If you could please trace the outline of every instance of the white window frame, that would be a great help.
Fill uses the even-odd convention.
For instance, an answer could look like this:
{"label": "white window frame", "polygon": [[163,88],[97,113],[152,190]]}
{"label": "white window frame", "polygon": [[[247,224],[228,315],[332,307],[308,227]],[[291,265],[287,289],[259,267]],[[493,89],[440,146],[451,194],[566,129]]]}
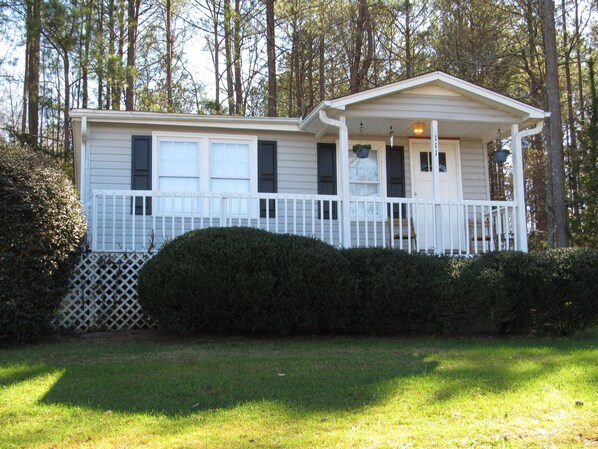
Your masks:
{"label": "white window frame", "polygon": [[[386,152],[386,142],[381,140],[373,140],[366,138],[361,141],[349,139],[347,152],[352,152],[353,145],[361,143],[368,143],[372,146],[372,150],[376,150],[378,155],[378,171],[379,197],[374,197],[382,199],[386,197],[387,193]],[[381,209],[376,212],[375,218],[385,220],[387,219],[386,215]],[[351,219],[362,219],[365,217],[359,217],[359,215],[352,211],[351,214]],[[337,191],[341,191],[340,184],[340,176],[337,176]],[[337,152],[337,167],[341,167],[340,162],[340,152]],[[337,148],[341,148],[338,139],[336,143]],[[373,218],[373,215],[368,214],[365,218]],[[351,179],[349,179],[349,188],[352,182]],[[349,178],[349,172],[345,175]]]}
{"label": "white window frame", "polygon": [[[159,179],[160,165],[159,150],[161,141],[197,142],[199,146],[199,193],[211,193],[211,181],[212,177],[211,168],[211,155],[212,143],[236,143],[249,145],[249,161],[250,189],[249,194],[257,193],[258,178],[257,169],[257,152],[258,140],[257,136],[247,135],[237,135],[159,131],[154,131],[152,134],[152,185],[154,191],[159,191]],[[210,209],[207,202],[203,202],[201,206],[202,213],[198,210],[195,215],[209,216],[208,212]],[[154,210],[157,215],[172,215],[172,212],[166,212],[160,211],[154,198]],[[175,216],[181,213],[174,211]]]}

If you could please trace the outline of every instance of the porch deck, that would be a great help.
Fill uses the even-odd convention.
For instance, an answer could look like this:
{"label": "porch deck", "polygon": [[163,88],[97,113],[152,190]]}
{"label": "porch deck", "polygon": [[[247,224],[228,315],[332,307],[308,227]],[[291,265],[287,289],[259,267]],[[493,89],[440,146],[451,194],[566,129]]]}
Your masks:
{"label": "porch deck", "polygon": [[[341,197],[334,195],[315,195],[260,193],[213,193],[112,190],[94,190],[87,208],[89,231],[88,243],[94,252],[153,252],[164,243],[191,230],[213,227],[249,226],[272,232],[293,234],[317,238],[335,246],[342,246],[348,239],[343,236]],[[350,246],[398,248],[410,252],[424,252],[454,255],[468,255],[497,250],[518,250],[515,203],[507,201],[436,201],[427,199],[364,197],[350,196]]]}

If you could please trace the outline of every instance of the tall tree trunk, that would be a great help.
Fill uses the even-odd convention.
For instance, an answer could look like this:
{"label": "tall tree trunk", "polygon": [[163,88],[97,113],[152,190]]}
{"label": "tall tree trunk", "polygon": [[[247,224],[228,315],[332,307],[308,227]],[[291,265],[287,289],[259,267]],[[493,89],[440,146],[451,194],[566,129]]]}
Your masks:
{"label": "tall tree trunk", "polygon": [[584,89],[582,66],[582,60],[580,46],[581,48],[580,37],[579,8],[579,4],[578,0],[574,0],[575,16],[575,34],[577,42],[576,48],[576,52],[578,83],[578,109],[580,112],[580,120],[583,124],[585,121],[585,112]]}
{"label": "tall tree trunk", "polygon": [[325,33],[321,32],[319,39],[319,51],[318,49],[319,56],[319,69],[318,67],[319,75],[319,102],[324,101],[325,97],[325,75],[326,77],[325,68],[325,41],[324,39]]}
{"label": "tall tree trunk", "polygon": [[87,0],[86,4],[85,19],[85,23],[84,27],[85,31],[85,35],[83,45],[84,46],[83,51],[82,78],[82,108],[88,108],[89,98],[89,74],[90,52],[91,36],[92,30],[91,26],[94,2],[91,0]]}
{"label": "tall tree trunk", "polygon": [[546,51],[546,79],[548,103],[550,112],[548,136],[549,140],[548,153],[549,163],[548,184],[549,198],[549,211],[553,218],[553,229],[549,229],[549,234],[554,234],[554,247],[568,247],[567,222],[567,216],[565,202],[565,196],[562,131],[559,82],[558,77],[558,63],[554,14],[554,0],[543,0],[544,36]]}
{"label": "tall tree trunk", "polygon": [[115,53],[115,41],[116,37],[115,28],[115,6],[114,4],[115,0],[110,0],[108,8],[108,23],[109,33],[108,51],[106,92],[106,109],[111,109],[113,102],[113,92],[114,82],[116,75],[116,71],[114,65],[114,60],[113,56]]}
{"label": "tall tree trunk", "polygon": [[235,113],[234,92],[233,83],[233,64],[232,47],[231,24],[231,7],[230,0],[224,0],[224,31],[225,51],[226,67],[227,89],[227,95],[229,115],[234,115]]}
{"label": "tall tree trunk", "polygon": [[237,115],[244,115],[242,80],[242,66],[241,43],[241,13],[240,6],[241,0],[235,0],[234,27],[233,39],[234,53],[234,76],[236,112]]}
{"label": "tall tree trunk", "polygon": [[26,75],[24,93],[24,99],[23,122],[25,122],[24,118],[27,114],[27,125],[23,127],[23,131],[27,131],[29,144],[36,146],[39,144],[39,89],[40,67],[40,49],[41,27],[41,0],[28,0],[26,5],[27,9],[27,22],[26,26],[27,30],[26,55]]}
{"label": "tall tree trunk", "polygon": [[135,92],[136,68],[135,64],[137,37],[137,33],[139,13],[140,4],[141,0],[128,0],[127,11],[127,59],[126,78],[125,101],[125,109],[128,111],[133,111],[135,103]]}
{"label": "tall tree trunk", "polygon": [[172,15],[172,0],[166,0],[166,68],[167,108],[168,112],[173,112],[174,109],[173,98],[172,64],[173,58],[173,40],[171,23]]}
{"label": "tall tree trunk", "polygon": [[64,130],[64,138],[63,157],[66,158],[70,151],[70,80],[69,71],[70,73],[70,64],[68,51],[65,48],[63,51],[64,73]]}
{"label": "tall tree trunk", "polygon": [[[350,93],[358,93],[362,88],[362,83],[371,65],[373,57],[373,32],[369,15],[368,5],[366,0],[357,0],[358,15],[354,33],[353,54],[351,55],[350,68],[350,77],[349,81],[350,87]],[[362,58],[364,43],[364,34],[367,34],[367,54],[362,63]]]}
{"label": "tall tree trunk", "polygon": [[405,39],[405,72],[406,78],[410,78],[413,76],[412,59],[412,53],[411,30],[410,24],[411,22],[411,3],[406,1],[405,22],[405,31],[404,35]]}
{"label": "tall tree trunk", "polygon": [[276,58],[275,35],[274,4],[275,0],[266,0],[266,27],[267,49],[268,90],[268,117],[277,117],[277,96],[276,73]]}
{"label": "tall tree trunk", "polygon": [[221,114],[220,95],[220,69],[219,65],[220,57],[220,47],[219,24],[219,9],[217,10],[216,4],[216,0],[210,0],[210,2],[213,7],[212,14],[212,18],[214,46],[214,56],[213,63],[214,61],[215,91],[215,111],[214,109],[215,114]]}
{"label": "tall tree trunk", "polygon": [[102,108],[104,104],[104,98],[105,72],[104,68],[105,60],[104,31],[104,1],[100,0],[100,8],[98,18],[97,31],[98,49],[98,53],[96,65],[96,73],[98,85],[98,107]]}
{"label": "tall tree trunk", "polygon": [[576,133],[576,123],[574,118],[572,86],[571,69],[571,50],[569,47],[569,38],[567,28],[567,20],[565,0],[561,0],[562,16],[562,29],[564,53],[564,59],[567,105],[567,120],[568,142],[568,157],[570,168],[568,172],[569,186],[568,190],[570,193],[572,212],[576,217],[579,214],[578,203],[578,173],[579,175],[577,142]]}

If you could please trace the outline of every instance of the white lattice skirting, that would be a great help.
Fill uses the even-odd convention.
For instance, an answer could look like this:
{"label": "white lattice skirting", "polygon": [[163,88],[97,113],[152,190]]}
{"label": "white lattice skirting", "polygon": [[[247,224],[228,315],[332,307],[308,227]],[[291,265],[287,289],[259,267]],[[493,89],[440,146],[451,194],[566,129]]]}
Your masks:
{"label": "white lattice skirting", "polygon": [[53,323],[55,329],[60,331],[75,332],[85,332],[103,330],[148,329],[156,326],[142,311],[137,298],[137,280],[140,269],[153,255],[146,253],[86,253],[82,257],[74,272],[69,290]]}

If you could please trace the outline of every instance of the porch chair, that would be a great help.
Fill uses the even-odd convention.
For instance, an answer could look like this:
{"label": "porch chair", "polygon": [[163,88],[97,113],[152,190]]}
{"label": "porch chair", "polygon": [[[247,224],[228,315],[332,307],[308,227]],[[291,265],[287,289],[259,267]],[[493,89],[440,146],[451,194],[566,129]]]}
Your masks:
{"label": "porch chair", "polygon": [[[393,240],[405,240],[410,239],[411,249],[413,252],[417,252],[417,236],[416,229],[414,223],[413,217],[410,217],[409,220],[405,218],[401,219],[395,218],[391,219],[389,218],[387,222],[388,226],[388,232],[389,236],[392,235]],[[395,244],[395,248],[400,247],[399,245]],[[389,247],[392,242],[393,241],[389,241]],[[409,226],[410,228],[410,234],[409,231]]]}

